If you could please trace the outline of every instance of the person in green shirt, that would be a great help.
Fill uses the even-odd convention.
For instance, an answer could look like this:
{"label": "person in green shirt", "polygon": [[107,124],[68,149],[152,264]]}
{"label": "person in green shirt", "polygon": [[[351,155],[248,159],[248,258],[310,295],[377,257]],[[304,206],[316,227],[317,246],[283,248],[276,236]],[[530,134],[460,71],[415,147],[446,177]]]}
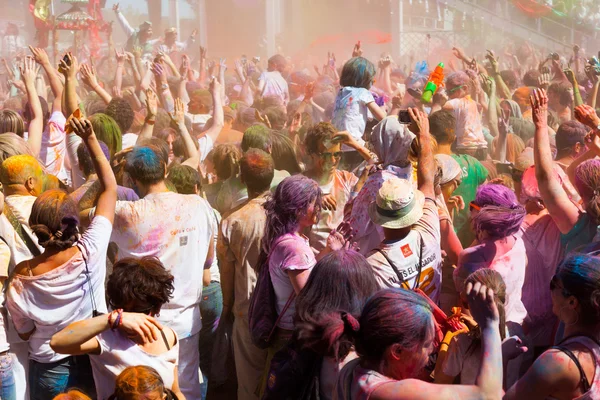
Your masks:
{"label": "person in green shirt", "polygon": [[462,197],[463,204],[450,211],[454,215],[453,224],[458,237],[463,247],[469,247],[475,239],[475,235],[471,230],[469,219],[469,209],[468,204],[475,199],[477,188],[481,185],[486,182],[488,175],[487,169],[474,157],[464,154],[455,154],[452,150],[452,146],[456,139],[455,132],[455,117],[451,112],[444,110],[440,110],[429,115],[430,131],[437,141],[437,147],[436,154],[444,154],[452,156],[461,166],[462,174],[462,180],[460,185],[454,190],[453,195]]}

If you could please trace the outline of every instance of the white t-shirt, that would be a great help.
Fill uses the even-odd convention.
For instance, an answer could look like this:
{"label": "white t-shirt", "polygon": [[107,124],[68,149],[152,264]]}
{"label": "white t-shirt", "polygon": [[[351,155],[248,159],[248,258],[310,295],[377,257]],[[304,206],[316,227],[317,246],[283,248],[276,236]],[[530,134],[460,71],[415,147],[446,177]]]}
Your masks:
{"label": "white t-shirt", "polygon": [[[294,291],[290,278],[287,271],[294,270],[300,271],[312,269],[316,263],[315,257],[309,245],[307,237],[301,237],[291,233],[285,235],[277,240],[276,245],[271,249],[269,257],[269,271],[277,300],[276,305],[277,313],[280,314]],[[293,300],[279,322],[278,327],[289,330],[294,330],[293,318],[295,311],[295,300]]]}
{"label": "white t-shirt", "polygon": [[471,148],[487,148],[487,144],[483,132],[483,126],[481,122],[481,117],[476,102],[469,97],[448,100],[443,107],[449,110],[454,114],[456,121],[456,127],[455,132],[457,140],[456,143],[458,149]]}
{"label": "white t-shirt", "polygon": [[[382,289],[393,287],[411,289],[415,288],[415,281],[419,274],[418,270],[420,259],[422,260],[422,269],[417,287],[427,294],[433,302],[437,303],[441,290],[441,274],[442,260],[440,244],[441,239],[438,209],[433,199],[426,198],[423,210],[423,216],[413,227],[409,233],[404,239],[393,242],[383,241],[379,247],[394,264],[402,275],[404,283],[400,282],[396,273],[382,254],[375,250],[366,259],[372,267],[377,281]],[[421,257],[421,242],[423,246],[423,253]]]}
{"label": "white t-shirt", "polygon": [[262,97],[279,97],[285,105],[289,100],[289,90],[287,81],[284,79],[279,71],[265,71],[259,76],[259,81],[264,81],[264,87],[261,94]]}
{"label": "white t-shirt", "polygon": [[77,244],[80,251],[63,265],[43,274],[36,276],[14,275],[7,290],[7,306],[16,329],[21,334],[35,330],[29,340],[29,358],[39,362],[49,363],[65,359],[69,355],[57,354],[50,348],[49,342],[52,336],[71,323],[92,317],[93,310],[90,289],[86,272],[86,259],[90,275],[89,280],[93,289],[94,296],[98,311],[102,313],[107,313],[104,285],[106,270],[106,254],[112,226],[109,220],[102,216],[96,216]]}
{"label": "white t-shirt", "polygon": [[317,254],[326,247],[327,238],[332,230],[337,228],[340,223],[344,220],[344,210],[345,206],[351,199],[351,194],[354,187],[359,179],[352,173],[347,171],[335,170],[332,181],[328,184],[320,187],[324,196],[330,194],[335,198],[337,206],[335,211],[331,210],[322,209],[318,223],[313,225],[309,234],[309,241],[313,251]]}
{"label": "white t-shirt", "polygon": [[[367,89],[352,87],[344,87],[339,90],[335,103],[333,115],[332,124],[340,131],[349,131],[355,139],[364,144],[363,137],[369,113],[367,105],[375,101],[373,96]],[[348,148],[344,147],[345,152]]]}
{"label": "white t-shirt", "polygon": [[127,133],[122,136],[122,150],[127,150],[125,149],[133,148],[136,144],[138,137],[138,135],[133,133]]}
{"label": "white t-shirt", "polygon": [[[97,393],[98,400],[105,400],[114,393],[116,378],[126,367],[142,365],[154,368],[160,375],[166,388],[172,389],[175,377],[175,368],[178,364],[179,348],[179,341],[167,352],[157,355],[148,353],[118,330],[107,330],[96,336],[101,350],[99,355],[89,354]],[[163,341],[163,337],[159,335],[159,341]]]}
{"label": "white t-shirt", "polygon": [[65,116],[59,111],[52,113],[52,114],[42,135],[41,148],[39,158],[47,173],[57,176],[62,181],[66,183],[70,183],[70,177],[65,165],[65,160],[67,156],[67,150],[66,135],[64,130],[66,122]]}
{"label": "white t-shirt", "polygon": [[211,282],[220,282],[220,272],[218,263],[218,259],[216,256],[216,249],[218,237],[218,232],[221,221],[221,216],[218,211],[211,207],[213,214],[212,222],[215,235],[214,236],[214,245],[215,255],[212,262],[210,270]]}
{"label": "white t-shirt", "polygon": [[169,192],[148,194],[143,199],[133,202],[118,201],[116,205],[114,229],[110,240],[119,246],[119,258],[130,257],[154,256],[159,258],[165,267],[174,277],[174,291],[172,300],[163,306],[158,320],[175,331],[180,339],[184,339],[200,331],[201,325],[199,305],[201,299],[203,282],[203,271],[209,248],[214,242],[213,212],[207,201],[196,195],[185,195]]}

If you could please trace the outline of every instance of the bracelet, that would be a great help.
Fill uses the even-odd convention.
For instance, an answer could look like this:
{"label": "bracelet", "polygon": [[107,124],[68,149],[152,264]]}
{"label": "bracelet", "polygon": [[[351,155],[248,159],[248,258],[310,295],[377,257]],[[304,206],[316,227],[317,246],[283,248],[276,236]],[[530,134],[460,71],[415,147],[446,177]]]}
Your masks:
{"label": "bracelet", "polygon": [[113,311],[114,312],[112,313],[117,312],[117,316],[113,323],[111,325],[111,330],[115,330],[122,324],[122,320],[123,310],[122,309],[118,309]]}
{"label": "bracelet", "polygon": [[109,327],[111,327],[112,329],[113,321],[113,316],[115,312],[114,310],[113,312],[109,313],[108,316],[108,323]]}

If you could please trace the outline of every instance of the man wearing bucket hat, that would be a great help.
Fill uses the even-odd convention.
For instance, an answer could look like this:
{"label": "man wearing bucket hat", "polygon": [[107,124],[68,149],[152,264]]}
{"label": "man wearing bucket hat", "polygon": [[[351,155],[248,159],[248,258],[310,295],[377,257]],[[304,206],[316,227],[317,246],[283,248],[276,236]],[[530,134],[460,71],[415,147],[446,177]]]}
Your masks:
{"label": "man wearing bucket hat", "polygon": [[442,259],[440,247],[441,236],[438,209],[435,199],[434,183],[435,163],[432,150],[432,144],[427,116],[416,109],[409,109],[413,124],[411,131],[418,132],[419,154],[417,170],[418,182],[418,189],[414,189],[413,185],[407,180],[394,177],[384,182],[377,194],[376,199],[369,207],[369,214],[372,221],[384,229],[384,240],[376,250],[372,251],[368,257],[368,262],[372,267],[378,282],[382,288],[397,287],[408,289],[422,289],[434,302],[438,302],[441,288],[441,273]]}

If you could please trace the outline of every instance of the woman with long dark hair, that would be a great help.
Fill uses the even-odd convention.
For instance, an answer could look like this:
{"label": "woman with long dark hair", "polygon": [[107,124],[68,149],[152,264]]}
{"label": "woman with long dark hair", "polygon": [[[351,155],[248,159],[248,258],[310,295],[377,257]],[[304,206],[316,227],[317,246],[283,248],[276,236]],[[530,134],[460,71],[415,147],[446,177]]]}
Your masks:
{"label": "woman with long dark hair", "polygon": [[340,250],[324,256],[315,266],[304,288],[299,294],[296,302],[295,333],[302,347],[311,349],[323,358],[320,370],[320,393],[323,399],[331,399],[339,371],[349,361],[357,357],[352,336],[345,332],[345,326],[348,322],[348,315],[358,319],[366,300],[380,289],[370,266],[362,255],[352,250]]}
{"label": "woman with long dark hair", "polygon": [[273,197],[264,204],[267,216],[262,244],[264,254],[268,255],[268,267],[276,298],[276,310],[280,316],[268,354],[265,375],[268,371],[273,355],[285,345],[291,337],[294,329],[293,317],[296,311],[294,298],[304,287],[316,262],[328,253],[349,247],[351,238],[350,227],[343,223],[337,230],[333,230],[327,240],[327,247],[315,257],[304,233],[318,221],[321,208],[322,194],[317,182],[300,174],[284,179],[277,188]]}
{"label": "woman with long dark hair", "polygon": [[487,357],[483,357],[476,385],[437,385],[420,380],[434,348],[435,331],[433,314],[428,300],[416,292],[403,289],[388,289],[378,292],[368,300],[358,320],[348,315],[344,329],[355,338],[356,350],[360,357],[347,363],[340,373],[334,395],[335,400],[375,399],[380,400],[451,400],[500,399],[502,395],[502,365],[501,342],[498,326],[500,321],[498,310],[494,301],[495,295],[492,290],[479,283],[468,283],[465,291],[471,312],[482,330],[482,351]]}

